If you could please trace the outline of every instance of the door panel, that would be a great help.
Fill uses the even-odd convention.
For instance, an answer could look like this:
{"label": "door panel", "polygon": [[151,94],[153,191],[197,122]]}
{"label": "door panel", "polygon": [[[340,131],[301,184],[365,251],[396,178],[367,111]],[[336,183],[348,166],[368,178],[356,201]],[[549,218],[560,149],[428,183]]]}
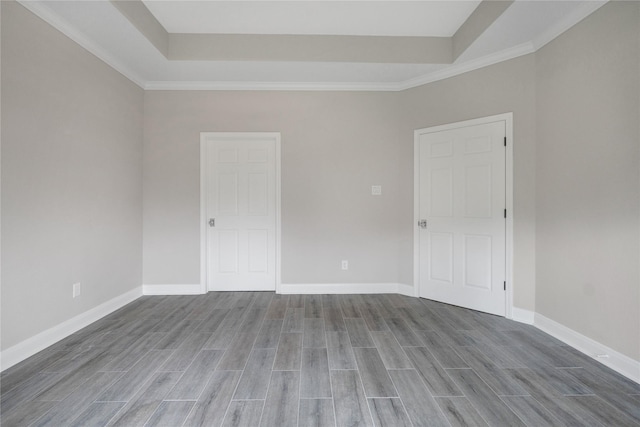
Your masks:
{"label": "door panel", "polygon": [[268,174],[260,172],[261,173],[250,173],[248,176],[248,208],[247,215],[260,216],[268,215],[268,200],[269,196],[268,191]]}
{"label": "door panel", "polygon": [[225,215],[237,215],[239,211],[238,202],[238,173],[218,173],[217,180],[218,184],[217,203],[217,213]]}
{"label": "door panel", "polygon": [[465,170],[465,183],[464,194],[465,218],[490,218],[492,211],[492,165],[479,165],[467,166]]}
{"label": "door panel", "polygon": [[500,315],[505,315],[505,294],[503,285],[505,278],[505,150],[504,145],[505,121],[464,127],[431,133],[428,129],[416,132],[418,167],[419,218],[428,220],[426,228],[421,228],[419,234],[419,293],[422,297]]}
{"label": "door panel", "polygon": [[226,229],[228,230],[219,230],[217,233],[217,250],[213,251],[212,255],[215,256],[214,263],[217,267],[217,273],[238,273],[239,257],[239,234],[238,230]]}
{"label": "door panel", "polygon": [[491,290],[491,276],[492,240],[490,236],[484,236],[464,235],[464,264],[463,268],[464,276],[464,282],[465,286]]}
{"label": "door panel", "polygon": [[454,264],[453,257],[453,233],[434,232],[430,232],[428,237],[430,241],[429,252],[430,256],[429,263],[429,271],[431,280],[449,283],[453,283],[453,268]]}
{"label": "door panel", "polygon": [[268,266],[269,252],[269,235],[268,230],[248,230],[248,271],[252,273],[267,273],[269,270]]}
{"label": "door panel", "polygon": [[451,167],[440,169],[434,169],[431,173],[431,202],[429,206],[430,214],[431,217],[451,217],[453,214],[453,171]]}

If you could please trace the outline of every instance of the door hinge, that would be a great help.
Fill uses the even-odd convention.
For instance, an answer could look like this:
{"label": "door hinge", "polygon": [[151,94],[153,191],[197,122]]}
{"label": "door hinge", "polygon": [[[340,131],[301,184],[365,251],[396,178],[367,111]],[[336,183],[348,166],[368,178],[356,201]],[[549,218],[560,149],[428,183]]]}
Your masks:
{"label": "door hinge", "polygon": [[507,138],[505,135],[504,140],[504,145],[506,148],[507,144]]}
{"label": "door hinge", "polygon": [[507,211],[508,210],[504,209],[504,218],[507,218]]}
{"label": "door hinge", "polygon": [[504,288],[503,288],[506,292],[506,281],[504,281]]}

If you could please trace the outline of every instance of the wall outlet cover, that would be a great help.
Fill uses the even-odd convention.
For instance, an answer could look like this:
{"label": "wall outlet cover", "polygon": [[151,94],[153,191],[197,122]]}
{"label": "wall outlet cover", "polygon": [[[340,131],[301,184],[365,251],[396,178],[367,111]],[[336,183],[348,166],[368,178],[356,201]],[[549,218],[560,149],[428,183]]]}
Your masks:
{"label": "wall outlet cover", "polygon": [[80,296],[81,292],[81,283],[79,282],[74,284],[73,285],[73,289],[72,294],[73,298]]}

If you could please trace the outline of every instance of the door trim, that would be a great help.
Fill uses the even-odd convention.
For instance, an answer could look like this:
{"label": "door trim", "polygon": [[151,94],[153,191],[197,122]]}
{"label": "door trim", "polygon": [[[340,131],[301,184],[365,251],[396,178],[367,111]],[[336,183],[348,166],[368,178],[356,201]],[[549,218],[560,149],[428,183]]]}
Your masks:
{"label": "door trim", "polygon": [[275,143],[275,214],[276,218],[275,231],[275,289],[276,293],[280,293],[281,281],[281,134],[278,132],[201,132],[200,135],[200,285],[201,293],[205,295],[208,291],[207,286],[207,192],[207,149],[206,141],[221,139],[219,140],[240,139],[245,140],[258,139],[263,140],[267,138],[272,139]]}
{"label": "door trim", "polygon": [[513,315],[513,212],[513,146],[514,142],[513,133],[513,112],[502,114],[419,129],[414,130],[414,204],[413,239],[414,243],[413,252],[413,270],[414,296],[419,297],[419,231],[417,224],[420,215],[419,210],[419,163],[418,136],[427,133],[433,133],[472,126],[504,121],[507,141],[505,163],[505,198],[507,213],[506,223],[505,262],[506,269],[505,274],[506,283],[505,318],[512,319]]}

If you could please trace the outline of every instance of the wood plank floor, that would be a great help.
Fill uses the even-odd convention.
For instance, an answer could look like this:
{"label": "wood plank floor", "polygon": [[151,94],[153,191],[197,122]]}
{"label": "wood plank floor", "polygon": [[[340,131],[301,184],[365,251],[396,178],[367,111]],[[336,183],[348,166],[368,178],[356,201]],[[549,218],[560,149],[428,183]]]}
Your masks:
{"label": "wood plank floor", "polygon": [[415,426],[640,426],[640,386],[534,328],[498,317],[435,302],[397,295],[278,295],[267,292],[240,292],[236,293],[211,293],[201,296],[145,296],[6,371],[1,376],[1,425],[6,426]]}

